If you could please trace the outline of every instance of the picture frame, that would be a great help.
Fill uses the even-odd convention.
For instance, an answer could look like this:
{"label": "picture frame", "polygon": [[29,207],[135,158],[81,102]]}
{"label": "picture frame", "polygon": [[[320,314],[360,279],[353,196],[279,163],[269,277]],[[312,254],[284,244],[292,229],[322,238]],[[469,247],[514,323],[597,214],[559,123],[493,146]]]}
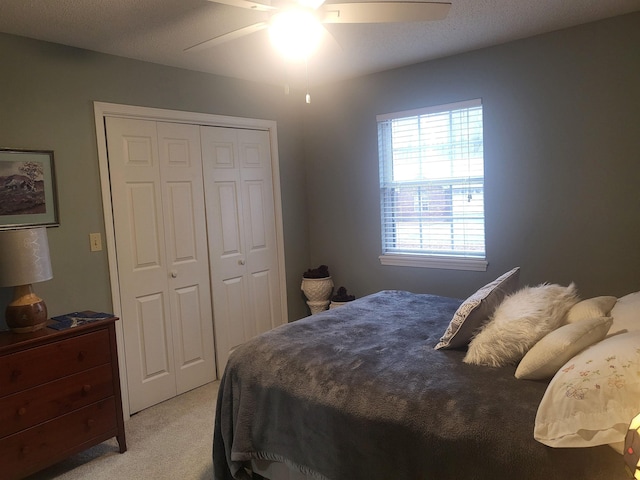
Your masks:
{"label": "picture frame", "polygon": [[56,185],[54,163],[54,152],[47,150],[29,150],[0,148],[0,230],[27,228],[38,226],[59,226]]}

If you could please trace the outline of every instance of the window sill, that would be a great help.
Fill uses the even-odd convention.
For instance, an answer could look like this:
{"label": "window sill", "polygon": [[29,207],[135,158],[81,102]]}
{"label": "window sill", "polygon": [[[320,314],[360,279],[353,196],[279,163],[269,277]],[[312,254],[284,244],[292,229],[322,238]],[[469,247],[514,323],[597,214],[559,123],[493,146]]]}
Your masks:
{"label": "window sill", "polygon": [[456,270],[479,271],[486,271],[488,264],[487,260],[481,259],[450,257],[441,257],[420,255],[390,254],[380,255],[379,259],[382,265],[403,266]]}

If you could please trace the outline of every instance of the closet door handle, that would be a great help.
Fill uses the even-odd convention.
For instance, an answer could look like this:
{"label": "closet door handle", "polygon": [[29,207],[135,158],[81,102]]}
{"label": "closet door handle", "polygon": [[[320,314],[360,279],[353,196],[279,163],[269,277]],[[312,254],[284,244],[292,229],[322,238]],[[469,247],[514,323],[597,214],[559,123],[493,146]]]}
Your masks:
{"label": "closet door handle", "polygon": [[238,265],[243,266],[244,266],[246,262],[245,261],[244,259],[240,259],[239,261],[238,259]]}
{"label": "closet door handle", "polygon": [[172,270],[170,274],[171,278],[177,278],[178,274],[178,272],[174,270],[173,272]]}

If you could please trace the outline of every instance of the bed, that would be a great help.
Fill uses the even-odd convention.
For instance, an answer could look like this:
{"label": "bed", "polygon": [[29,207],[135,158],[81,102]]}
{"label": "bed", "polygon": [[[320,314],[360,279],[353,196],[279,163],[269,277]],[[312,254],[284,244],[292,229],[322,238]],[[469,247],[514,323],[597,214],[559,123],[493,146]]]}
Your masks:
{"label": "bed", "polygon": [[[537,411],[550,380],[525,380],[514,377],[517,365],[494,367],[465,363],[467,348],[434,348],[443,341],[445,331],[451,336],[452,321],[465,305],[460,299],[401,291],[382,291],[327,311],[282,326],[244,343],[231,353],[219,389],[214,432],[214,479],[219,480],[259,478],[299,478],[323,480],[463,479],[626,480],[623,457],[608,445],[579,448],[552,448],[533,438]],[[494,308],[481,288],[479,304],[485,312]]]}

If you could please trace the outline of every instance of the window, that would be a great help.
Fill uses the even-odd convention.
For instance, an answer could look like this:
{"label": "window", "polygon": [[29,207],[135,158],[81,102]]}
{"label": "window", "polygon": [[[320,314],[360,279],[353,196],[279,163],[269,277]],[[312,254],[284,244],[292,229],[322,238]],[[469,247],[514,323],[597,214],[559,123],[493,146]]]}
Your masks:
{"label": "window", "polygon": [[420,266],[472,270],[486,270],[484,211],[483,113],[480,99],[464,102],[377,116],[380,171],[382,243],[381,264]]}

